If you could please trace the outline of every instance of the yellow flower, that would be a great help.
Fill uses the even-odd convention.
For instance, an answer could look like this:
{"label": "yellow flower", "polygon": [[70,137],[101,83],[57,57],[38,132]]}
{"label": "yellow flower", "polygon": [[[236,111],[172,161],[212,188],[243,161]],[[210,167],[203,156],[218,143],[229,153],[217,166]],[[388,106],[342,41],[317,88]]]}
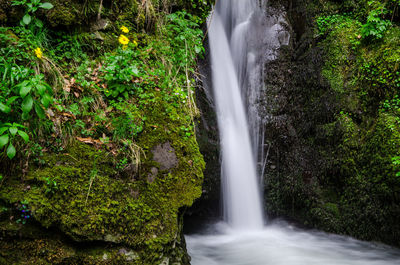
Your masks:
{"label": "yellow flower", "polygon": [[127,45],[129,43],[129,39],[124,35],[122,33],[119,37],[119,39],[118,39],[120,44],[125,45]]}
{"label": "yellow flower", "polygon": [[128,33],[129,31],[129,29],[127,27],[123,26],[121,26],[120,30],[124,33]]}
{"label": "yellow flower", "polygon": [[39,47],[34,50],[34,51],[37,58],[41,59],[42,57],[42,52],[40,48]]}
{"label": "yellow flower", "polygon": [[134,41],[131,43],[133,43],[135,47],[139,45],[138,44],[136,40],[132,40]]}

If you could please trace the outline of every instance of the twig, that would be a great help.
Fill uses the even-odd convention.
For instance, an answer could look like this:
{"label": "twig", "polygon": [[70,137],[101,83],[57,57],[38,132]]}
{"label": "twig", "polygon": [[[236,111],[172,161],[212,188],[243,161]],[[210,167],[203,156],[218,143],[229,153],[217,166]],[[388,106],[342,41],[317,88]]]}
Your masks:
{"label": "twig", "polygon": [[261,175],[262,179],[265,171],[265,168],[267,163],[270,149],[271,145],[270,143],[268,146],[268,148],[267,153],[265,157],[264,162],[262,168]]}

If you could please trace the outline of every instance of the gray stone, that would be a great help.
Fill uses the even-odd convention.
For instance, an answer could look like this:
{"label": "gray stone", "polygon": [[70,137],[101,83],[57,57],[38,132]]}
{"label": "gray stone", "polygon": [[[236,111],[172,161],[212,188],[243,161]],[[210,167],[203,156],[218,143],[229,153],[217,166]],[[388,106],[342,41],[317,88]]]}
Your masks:
{"label": "gray stone", "polygon": [[174,148],[173,149],[171,145],[169,142],[165,142],[167,143],[157,145],[152,151],[153,155],[153,160],[158,163],[160,164],[160,170],[168,170],[177,166],[178,164],[178,160],[176,156]]}
{"label": "gray stone", "polygon": [[158,169],[156,167],[152,167],[149,174],[148,174],[147,178],[147,182],[150,183],[154,182],[155,178],[156,178],[158,173]]}

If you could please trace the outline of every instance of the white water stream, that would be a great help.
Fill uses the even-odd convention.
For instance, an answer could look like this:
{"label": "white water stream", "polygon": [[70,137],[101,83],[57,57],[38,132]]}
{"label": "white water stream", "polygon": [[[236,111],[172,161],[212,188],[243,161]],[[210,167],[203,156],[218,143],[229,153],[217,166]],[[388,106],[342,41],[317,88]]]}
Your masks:
{"label": "white water stream", "polygon": [[[211,50],[212,73],[213,87],[220,134],[222,155],[222,171],[224,214],[226,221],[233,227],[237,229],[261,229],[263,225],[261,198],[258,186],[257,174],[247,122],[245,107],[242,98],[237,71],[240,67],[235,67],[234,61],[242,61],[233,59],[238,57],[233,55],[233,51],[232,47],[235,47],[235,55],[239,57],[247,57],[246,48],[246,42],[242,40],[237,42],[232,46],[229,40],[229,31],[227,32],[225,26],[235,12],[226,12],[230,10],[240,11],[236,9],[228,9],[224,4],[232,4],[225,1],[220,1],[223,12],[222,17],[219,11],[214,12],[209,30],[209,38]],[[233,0],[232,3],[236,3],[239,9],[252,11],[243,3],[250,3],[253,1]],[[245,25],[238,18],[234,23],[239,23],[240,27],[245,31]],[[242,18],[241,12],[237,17]]]}
{"label": "white water stream", "polygon": [[[214,12],[210,20],[209,39],[211,58],[213,89],[221,141],[222,159],[222,185],[224,213],[224,222],[213,225],[201,234],[186,236],[188,252],[192,258],[192,265],[393,265],[400,264],[400,251],[389,247],[324,233],[297,229],[284,222],[264,225],[264,222],[258,175],[264,170],[255,166],[264,160],[262,152],[262,131],[256,103],[262,90],[263,70],[263,63],[275,56],[272,48],[263,55],[259,54],[260,43],[268,43],[273,48],[278,42],[279,35],[284,42],[288,41],[287,35],[277,33],[278,24],[263,23],[261,18],[264,14],[261,10],[264,0],[219,0]],[[257,34],[259,28],[264,28],[267,36]]]}

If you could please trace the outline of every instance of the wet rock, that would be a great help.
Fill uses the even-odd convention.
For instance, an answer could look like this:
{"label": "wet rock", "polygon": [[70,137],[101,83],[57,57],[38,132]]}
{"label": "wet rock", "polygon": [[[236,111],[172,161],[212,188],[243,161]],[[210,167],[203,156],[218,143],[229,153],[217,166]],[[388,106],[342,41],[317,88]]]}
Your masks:
{"label": "wet rock", "polygon": [[91,31],[93,32],[105,30],[109,28],[111,24],[111,21],[107,19],[102,19],[98,20],[91,25]]}

